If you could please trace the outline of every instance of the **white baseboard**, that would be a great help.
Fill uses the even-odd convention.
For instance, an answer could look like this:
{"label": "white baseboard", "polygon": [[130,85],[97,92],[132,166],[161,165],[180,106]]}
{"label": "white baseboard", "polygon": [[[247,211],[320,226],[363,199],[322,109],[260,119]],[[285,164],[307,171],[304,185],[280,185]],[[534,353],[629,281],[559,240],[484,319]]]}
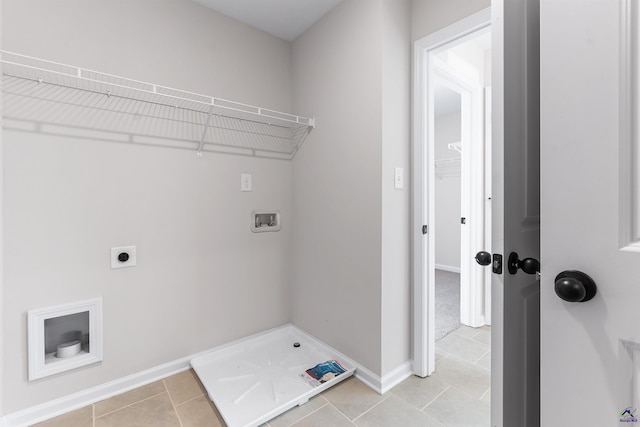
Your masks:
{"label": "white baseboard", "polygon": [[388,391],[408,378],[413,375],[412,365],[412,361],[406,361],[405,363],[399,366],[395,369],[382,377],[382,385],[381,383],[382,395]]}
{"label": "white baseboard", "polygon": [[381,377],[375,374],[371,371],[364,367],[356,363],[356,371],[354,376],[370,388],[375,391],[379,394],[382,394],[382,386]]}
{"label": "white baseboard", "polygon": [[50,419],[140,387],[176,374],[188,370],[192,359],[210,352],[210,351],[234,344],[234,342],[224,344],[214,349],[201,352],[188,356],[118,379],[56,399],[6,415],[0,419],[0,427],[26,427],[45,420]]}
{"label": "white baseboard", "polygon": [[356,371],[354,376],[379,394],[383,394],[413,374],[412,369],[412,362],[408,361],[395,369],[383,377],[379,376],[355,361],[346,356],[325,343],[315,338],[304,331],[294,326],[295,329],[312,341],[316,341],[329,348],[333,352],[356,367]]}
{"label": "white baseboard", "polygon": [[134,389],[189,369],[189,361],[195,356],[189,356],[137,373],[115,380],[66,396],[53,400],[4,416],[0,425],[4,427],[25,427],[69,412]]}
{"label": "white baseboard", "polygon": [[356,362],[330,346],[302,330],[294,326],[296,330],[310,340],[315,341],[328,348],[334,353],[357,368],[354,376],[378,393],[382,395],[381,378],[360,364]]}
{"label": "white baseboard", "polygon": [[436,270],[441,270],[456,273],[460,273],[461,271],[460,267],[450,266],[440,264],[436,264],[435,267]]}
{"label": "white baseboard", "polygon": [[384,394],[413,374],[411,361],[408,361],[382,377],[373,373],[367,369],[361,366],[356,363],[357,368],[355,374],[356,378],[357,378],[373,390],[380,394]]}
{"label": "white baseboard", "polygon": [[[189,356],[167,363],[69,395],[6,415],[0,419],[0,427],[26,427],[38,423],[126,392],[142,386],[181,372],[190,368],[190,360],[214,350],[212,349]],[[328,347],[341,357],[356,367],[356,377],[379,394],[383,394],[407,378],[412,374],[410,360],[383,377],[379,376],[322,342],[298,328],[295,328],[311,340],[319,342]],[[225,344],[215,349],[229,345]]]}

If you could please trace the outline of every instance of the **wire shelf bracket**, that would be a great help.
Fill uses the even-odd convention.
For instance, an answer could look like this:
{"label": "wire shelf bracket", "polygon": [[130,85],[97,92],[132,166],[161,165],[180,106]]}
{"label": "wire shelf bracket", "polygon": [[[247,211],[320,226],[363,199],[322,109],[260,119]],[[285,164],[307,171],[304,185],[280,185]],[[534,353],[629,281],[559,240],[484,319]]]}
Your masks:
{"label": "wire shelf bracket", "polygon": [[457,142],[453,143],[449,143],[448,145],[448,149],[456,151],[459,153],[462,153],[461,142]]}
{"label": "wire shelf bracket", "polygon": [[205,126],[199,146],[198,145],[197,157],[200,158],[202,157],[202,150],[205,143],[206,134],[207,132],[207,128],[210,124],[213,111],[213,105],[210,109]]}
{"label": "wire shelf bracket", "polygon": [[126,78],[0,50],[0,63],[2,70],[3,114],[4,122],[30,122],[33,129],[60,128],[113,134],[121,141],[123,133],[132,143],[151,141],[153,145],[171,146],[194,149],[199,157],[206,151],[282,159],[292,159],[308,135],[315,127],[315,118],[309,118]]}

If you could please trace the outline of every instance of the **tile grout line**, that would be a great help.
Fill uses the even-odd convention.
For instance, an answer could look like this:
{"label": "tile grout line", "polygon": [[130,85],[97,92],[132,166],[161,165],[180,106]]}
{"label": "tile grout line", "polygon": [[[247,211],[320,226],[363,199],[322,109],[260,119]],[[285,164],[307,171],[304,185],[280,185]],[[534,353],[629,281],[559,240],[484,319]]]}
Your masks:
{"label": "tile grout line", "polygon": [[[288,424],[288,427],[290,427],[304,419],[319,411],[321,409],[330,404],[330,403],[325,397],[325,404],[324,404],[311,412],[294,421],[290,424]],[[277,417],[266,423],[270,426],[271,421],[275,420]]]}
{"label": "tile grout line", "polygon": [[[489,349],[476,360],[472,363],[475,365],[482,367],[483,366],[478,365],[478,362],[483,358],[492,352],[491,351],[490,349]],[[484,369],[486,369],[485,367]]]}
{"label": "tile grout line", "polygon": [[[447,359],[451,359],[452,354],[448,352],[444,352],[444,355],[438,360],[441,361]],[[437,361],[436,364],[437,365]],[[437,366],[435,367],[437,368]]]}
{"label": "tile grout line", "polygon": [[[204,393],[192,398],[177,405],[175,405],[176,410],[177,408],[182,406],[188,403],[195,401],[195,400],[200,398],[206,395]],[[208,397],[207,400],[209,400]]]}
{"label": "tile grout line", "polygon": [[441,396],[448,390],[453,387],[451,384],[447,384],[447,387],[446,387],[438,394],[420,409],[420,411],[423,411],[436,400]]}
{"label": "tile grout line", "polygon": [[454,353],[448,353],[436,362],[436,364],[441,361],[445,359],[451,359],[458,360],[473,366],[478,367],[486,371],[490,371],[490,369],[488,369],[476,363],[478,361],[482,358],[486,356],[488,353],[489,355],[491,351],[489,348],[481,357],[476,360],[469,359],[467,358]]}
{"label": "tile grout line", "polygon": [[[475,395],[468,391],[458,386],[454,385],[452,385],[452,388],[467,395],[471,397],[471,399],[475,401],[479,401],[480,399],[480,397],[475,397]],[[486,391],[482,393],[486,393]]]}
{"label": "tile grout line", "polygon": [[476,331],[476,333],[470,338],[473,340],[477,342],[479,342],[475,339],[479,334],[480,336],[481,331]]}
{"label": "tile grout line", "polygon": [[362,414],[354,419],[352,420],[345,414],[341,411],[334,405],[329,401],[327,399],[327,405],[331,406],[334,409],[340,414],[344,417],[352,424],[355,426],[355,420],[359,418],[363,415]]}
{"label": "tile grout line", "polygon": [[440,427],[447,427],[447,424],[446,424],[435,418],[427,413],[423,411],[421,411],[428,419],[435,423]]}
{"label": "tile grout line", "polygon": [[175,415],[178,420],[179,424],[180,427],[184,427],[181,419],[177,410],[177,408],[165,382],[165,379],[163,379],[162,382],[170,401]]}
{"label": "tile grout line", "polygon": [[464,342],[469,343],[473,345],[479,345],[484,347],[488,347],[490,350],[490,344],[487,344],[483,342],[477,340],[471,337],[466,337],[462,335],[457,335],[457,334],[453,336],[455,337],[453,338],[461,340]]}
{"label": "tile grout line", "polygon": [[491,375],[491,365],[489,365],[489,368],[486,367],[479,364],[480,360],[482,359],[488,355],[490,356],[491,355],[491,351],[489,349],[489,351],[474,363],[474,365],[486,371]]}
{"label": "tile grout line", "polygon": [[366,414],[384,402],[389,399],[392,393],[389,394],[385,396],[383,395],[383,399],[379,402],[375,404],[370,408],[365,411],[361,414],[353,419],[352,421],[355,425],[355,421],[359,419]]}
{"label": "tile grout line", "polygon": [[94,409],[94,418],[101,418],[123,409],[131,407],[139,403],[141,403],[161,395],[164,393],[168,393],[167,391],[163,391],[165,392],[158,393],[127,405],[120,407],[117,409],[110,411],[107,412],[97,417],[95,417],[95,406]]}
{"label": "tile grout line", "polygon": [[476,343],[477,343],[491,347],[491,343],[489,341],[489,343],[477,340],[478,339],[473,338],[472,340]]}

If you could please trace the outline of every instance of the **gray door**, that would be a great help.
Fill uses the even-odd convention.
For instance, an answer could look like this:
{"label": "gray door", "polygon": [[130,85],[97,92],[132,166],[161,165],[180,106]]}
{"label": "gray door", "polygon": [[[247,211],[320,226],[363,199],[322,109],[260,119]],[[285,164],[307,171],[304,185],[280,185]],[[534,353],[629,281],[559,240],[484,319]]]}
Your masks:
{"label": "gray door", "polygon": [[[587,1],[541,0],[541,144],[542,232],[541,239],[543,275],[541,285],[541,405],[543,426],[603,426],[638,425],[640,404],[640,359],[637,352],[640,347],[640,197],[638,134],[638,0],[591,0]],[[597,290],[593,299],[583,302],[571,302],[561,299],[555,291],[578,300],[583,292],[571,296],[569,282],[557,276],[567,270],[584,272],[596,282]]]}
{"label": "gray door", "polygon": [[539,17],[537,0],[507,0],[492,2],[493,58],[493,121],[492,234],[493,253],[503,255],[502,274],[492,273],[492,427],[524,427],[539,426],[539,358],[540,285],[533,263],[527,265],[530,275],[519,268],[510,272],[509,255],[517,253],[520,262],[527,258],[540,260],[539,99]]}

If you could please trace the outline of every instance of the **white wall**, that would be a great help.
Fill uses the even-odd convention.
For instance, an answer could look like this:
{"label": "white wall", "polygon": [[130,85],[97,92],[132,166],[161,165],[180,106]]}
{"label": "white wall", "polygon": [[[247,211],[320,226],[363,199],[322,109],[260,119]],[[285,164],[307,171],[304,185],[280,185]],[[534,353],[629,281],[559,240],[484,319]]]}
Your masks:
{"label": "white wall", "polygon": [[[441,179],[436,179],[435,188],[435,260],[436,266],[443,266],[455,269],[460,269],[461,250],[461,227],[460,223],[461,211],[461,192],[460,161],[455,166],[437,169],[447,173],[452,172],[457,172],[457,176],[446,176]],[[435,134],[435,159],[446,159],[461,156],[457,152],[448,149],[448,143],[460,142],[461,136],[461,121],[460,112],[435,116],[434,130]]]}
{"label": "white wall", "polygon": [[343,352],[374,372],[379,373],[381,368],[381,227],[382,135],[381,30],[380,1],[346,0],[293,42],[294,108],[301,115],[312,111],[317,120],[317,128],[308,138],[294,160],[293,209],[294,224],[292,317],[295,324]]}
{"label": "white wall", "polygon": [[[291,45],[184,0],[68,0],[60,3],[41,0],[3,0],[2,48],[178,88],[316,117],[319,122],[293,163],[208,154],[200,160],[191,152],[5,131],[5,263],[4,341],[5,379],[4,414],[113,379],[291,320],[382,376],[409,357],[409,268],[408,53],[408,3],[388,0],[346,0]],[[96,296],[105,298],[105,360],[101,364],[27,384],[25,312],[32,308]],[[412,0],[413,41],[489,5],[489,0],[444,2]],[[250,234],[243,214],[256,206],[281,209],[284,229],[279,233]],[[134,269],[112,271],[107,267],[109,246],[137,244],[140,264]],[[254,193],[239,193],[237,183],[240,172],[254,173]],[[394,166],[405,167],[405,190],[390,188]]]}
{"label": "white wall", "polygon": [[[409,1],[383,0],[382,5],[383,28],[382,77],[382,242],[382,373],[383,376],[411,358],[411,322],[410,223],[411,183],[410,158],[410,113],[411,43],[410,36],[411,13]],[[394,167],[403,167],[404,187],[401,191],[394,188]]]}
{"label": "white wall", "polygon": [[69,0],[53,2],[44,0],[2,0],[5,10],[2,28],[4,49],[126,77],[287,112],[291,106],[291,91],[290,44],[286,42],[187,0]]}
{"label": "white wall", "polygon": [[[288,162],[206,153],[202,160],[189,151],[4,130],[4,191],[4,333],[2,350],[5,364],[3,383],[5,414],[137,372],[290,321],[290,305],[292,164]],[[45,0],[3,0],[2,47],[9,50],[184,89],[286,111],[291,110],[291,44],[226,18],[187,0],[156,0],[120,1],[76,0],[55,3]],[[104,298],[104,362],[33,382],[27,382],[26,313],[29,309],[99,296]],[[249,214],[252,208],[274,208],[282,211],[282,231],[275,233],[251,234]],[[109,269],[109,247],[137,245],[138,267],[116,270]],[[253,193],[239,192],[239,174],[253,173]]]}
{"label": "white wall", "polygon": [[449,0],[445,1],[439,0],[412,0],[412,40],[417,40],[460,20],[491,5],[491,0]]}
{"label": "white wall", "polygon": [[409,3],[383,0],[346,0],[295,41],[293,48],[294,108],[300,114],[314,112],[318,125],[294,160],[293,319],[295,323],[348,355],[380,376],[408,360],[410,347],[409,300],[409,188],[393,190],[393,166],[404,167],[408,184],[409,170],[408,106],[409,102]]}

